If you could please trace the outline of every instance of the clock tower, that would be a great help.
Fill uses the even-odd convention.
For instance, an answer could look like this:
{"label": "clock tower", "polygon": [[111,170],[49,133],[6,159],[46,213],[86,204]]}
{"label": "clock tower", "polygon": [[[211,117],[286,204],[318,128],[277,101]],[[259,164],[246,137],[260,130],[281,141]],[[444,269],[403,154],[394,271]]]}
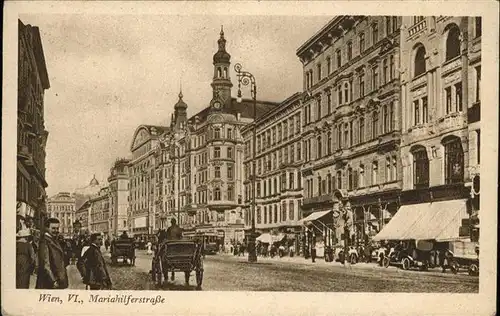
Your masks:
{"label": "clock tower", "polygon": [[226,40],[224,37],[224,32],[222,26],[221,28],[220,37],[218,41],[218,51],[213,55],[214,75],[211,85],[213,90],[213,96],[210,104],[213,110],[219,111],[229,107],[231,102],[231,91],[232,85],[230,77],[230,54],[226,50]]}

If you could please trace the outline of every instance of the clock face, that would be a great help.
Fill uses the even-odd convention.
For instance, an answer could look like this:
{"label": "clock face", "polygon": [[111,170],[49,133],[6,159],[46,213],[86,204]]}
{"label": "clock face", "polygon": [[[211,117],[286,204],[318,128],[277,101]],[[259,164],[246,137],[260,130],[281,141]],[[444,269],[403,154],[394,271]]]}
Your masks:
{"label": "clock face", "polygon": [[217,101],[216,100],[213,104],[213,107],[216,109],[220,109],[222,106],[221,102]]}

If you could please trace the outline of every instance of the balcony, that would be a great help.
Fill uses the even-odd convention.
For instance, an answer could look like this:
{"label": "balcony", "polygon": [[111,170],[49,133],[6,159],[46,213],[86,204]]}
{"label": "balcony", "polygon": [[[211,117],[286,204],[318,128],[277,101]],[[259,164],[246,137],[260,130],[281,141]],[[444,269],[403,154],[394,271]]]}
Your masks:
{"label": "balcony", "polygon": [[427,22],[424,18],[423,20],[409,27],[408,32],[409,37],[412,37],[420,33],[424,32],[427,28]]}
{"label": "balcony", "polygon": [[447,116],[442,117],[438,120],[438,124],[439,132],[441,133],[446,131],[459,129],[468,127],[467,126],[467,113],[463,112],[455,112],[445,115]]}
{"label": "balcony", "polygon": [[426,138],[430,135],[433,134],[433,127],[432,125],[424,124],[418,124],[420,125],[411,126],[413,127],[409,128],[406,141],[409,143],[412,143],[419,140]]}
{"label": "balcony", "polygon": [[317,204],[330,203],[334,200],[332,200],[332,195],[330,194],[325,194],[323,195],[317,196],[303,199],[303,206],[311,206]]}

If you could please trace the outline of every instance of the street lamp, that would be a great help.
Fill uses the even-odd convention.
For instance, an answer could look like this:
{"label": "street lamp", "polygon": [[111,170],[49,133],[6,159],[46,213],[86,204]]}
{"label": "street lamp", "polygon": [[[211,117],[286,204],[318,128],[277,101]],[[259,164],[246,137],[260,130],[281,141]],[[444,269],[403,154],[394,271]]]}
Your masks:
{"label": "street lamp", "polygon": [[242,66],[238,63],[234,66],[238,79],[238,83],[237,102],[241,104],[242,100],[241,85],[246,86],[250,84],[253,103],[253,129],[252,142],[253,140],[252,149],[252,179],[251,177],[252,185],[252,210],[251,233],[248,240],[248,247],[249,251],[248,260],[250,262],[257,262],[257,259],[255,243],[256,236],[255,227],[256,199],[255,189],[256,183],[256,113],[256,96],[257,90],[255,78],[252,74],[246,71],[242,71]]}

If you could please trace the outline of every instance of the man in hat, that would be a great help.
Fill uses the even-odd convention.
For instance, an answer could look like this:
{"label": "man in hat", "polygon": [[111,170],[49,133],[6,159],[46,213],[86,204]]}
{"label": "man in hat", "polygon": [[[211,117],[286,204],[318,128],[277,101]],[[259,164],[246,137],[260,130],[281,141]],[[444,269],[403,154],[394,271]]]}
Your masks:
{"label": "man in hat", "polygon": [[105,261],[100,250],[100,246],[102,243],[102,237],[100,233],[93,233],[90,237],[90,246],[86,252],[83,255],[81,259],[78,263],[80,272],[81,272],[84,284],[91,290],[111,289],[112,285]]}
{"label": "man in hat", "polygon": [[41,238],[39,246],[39,261],[36,285],[36,289],[64,289],[68,287],[68,278],[66,269],[64,252],[58,241],[59,229],[60,221],[55,218],[49,218],[46,222],[46,232]]}
{"label": "man in hat", "polygon": [[16,289],[28,289],[30,282],[30,277],[33,272],[35,265],[35,253],[33,248],[29,240],[30,235],[30,230],[27,228],[18,231],[16,235]]}

